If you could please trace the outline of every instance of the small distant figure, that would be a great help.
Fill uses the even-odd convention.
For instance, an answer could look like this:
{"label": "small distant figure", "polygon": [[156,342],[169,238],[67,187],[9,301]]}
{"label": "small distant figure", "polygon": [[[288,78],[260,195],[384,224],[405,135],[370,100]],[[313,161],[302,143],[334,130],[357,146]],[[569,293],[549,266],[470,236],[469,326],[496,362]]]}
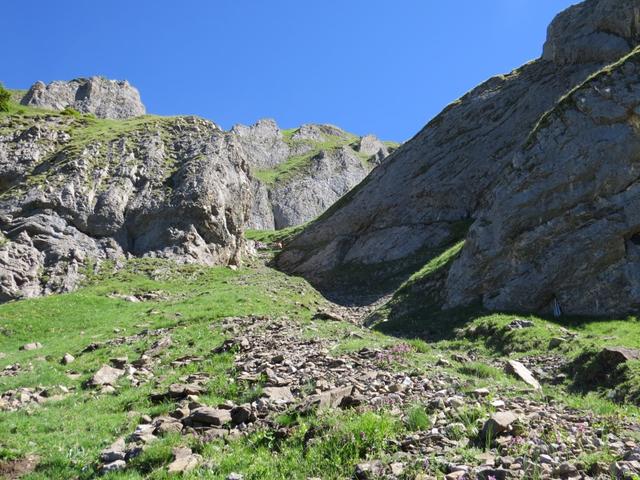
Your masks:
{"label": "small distant figure", "polygon": [[558,318],[562,316],[562,310],[560,304],[557,299],[558,298],[554,298],[553,305],[553,314],[555,318]]}

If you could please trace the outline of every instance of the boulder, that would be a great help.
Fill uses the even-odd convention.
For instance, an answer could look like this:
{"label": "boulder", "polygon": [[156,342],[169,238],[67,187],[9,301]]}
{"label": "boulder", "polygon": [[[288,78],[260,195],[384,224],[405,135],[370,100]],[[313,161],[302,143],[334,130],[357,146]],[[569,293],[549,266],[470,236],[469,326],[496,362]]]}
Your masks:
{"label": "boulder", "polygon": [[265,387],[263,390],[262,396],[269,401],[276,403],[291,403],[295,401],[295,398],[288,387]]}
{"label": "boulder", "polygon": [[348,386],[331,389],[321,393],[309,396],[304,401],[305,408],[310,408],[314,407],[321,410],[324,409],[337,408],[341,406],[345,398],[350,396],[353,391],[353,386]]}
{"label": "boulder", "polygon": [[369,156],[375,163],[379,163],[389,155],[389,150],[386,145],[375,136],[370,134],[360,138],[358,146],[358,152],[365,155]]}
{"label": "boulder", "polygon": [[197,454],[193,454],[191,449],[187,447],[175,447],[173,451],[174,458],[173,462],[168,465],[168,473],[172,474],[175,473],[183,473],[188,472],[196,468],[202,460],[202,456]]}
{"label": "boulder", "polygon": [[231,422],[231,414],[230,410],[207,407],[200,407],[191,411],[191,413],[188,418],[193,422],[206,425],[215,426],[222,426],[230,422]]}
{"label": "boulder", "polygon": [[47,84],[39,81],[35,83],[21,100],[21,104],[31,106],[56,110],[61,110],[70,107],[81,113],[90,113],[99,118],[122,119],[139,116],[145,114],[145,108],[140,99],[139,92],[126,81],[110,80],[103,77],[94,76],[89,78],[80,78],[69,81],[57,81]]}
{"label": "boulder", "polygon": [[505,366],[505,371],[519,378],[526,383],[532,387],[537,390],[541,389],[541,385],[535,378],[533,375],[522,363],[515,360],[508,360]]}
{"label": "boulder", "polygon": [[116,369],[108,365],[103,365],[92,377],[88,383],[92,386],[112,386],[116,383],[119,378],[125,374],[125,370]]}
{"label": "boulder", "polygon": [[598,353],[597,360],[601,371],[606,372],[613,372],[618,365],[634,360],[640,360],[640,351],[633,349],[622,347],[606,347]]}
{"label": "boulder", "polygon": [[513,423],[518,420],[518,416],[512,412],[507,411],[505,412],[499,412],[492,415],[490,419],[485,422],[481,431],[480,436],[481,440],[492,439],[500,435],[509,431]]}

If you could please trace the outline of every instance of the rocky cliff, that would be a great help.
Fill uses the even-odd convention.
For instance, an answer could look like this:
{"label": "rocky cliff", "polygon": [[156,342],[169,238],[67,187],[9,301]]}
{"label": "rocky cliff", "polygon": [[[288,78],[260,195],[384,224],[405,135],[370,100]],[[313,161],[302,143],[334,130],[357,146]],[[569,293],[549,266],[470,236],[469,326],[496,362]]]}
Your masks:
{"label": "rocky cliff", "polygon": [[357,187],[289,244],[277,261],[281,268],[304,275],[326,288],[342,276],[353,282],[363,270],[369,280],[388,276],[390,264],[408,267],[400,281],[453,243],[466,237],[466,227],[473,222],[467,243],[446,282],[446,306],[464,305],[480,300],[486,307],[543,311],[549,312],[556,297],[567,313],[615,313],[631,311],[637,307],[637,285],[634,252],[635,224],[628,207],[637,177],[636,108],[640,101],[634,77],[637,73],[632,59],[604,68],[630,52],[638,42],[640,0],[588,0],[561,13],[550,26],[542,57],[508,74],[492,78],[447,107],[418,134],[401,147]]}
{"label": "rocky cliff", "polygon": [[77,113],[68,115],[23,107],[0,115],[0,276],[0,301],[74,288],[87,268],[103,260],[117,261],[128,256],[168,257],[178,261],[211,264],[237,263],[243,249],[242,231],[249,212],[251,197],[247,163],[237,138],[208,121],[191,117],[164,118],[148,116],[127,120],[103,120]]}
{"label": "rocky cliff", "polygon": [[101,77],[95,76],[90,78],[80,78],[69,81],[55,81],[49,84],[38,81],[32,86],[21,100],[23,105],[55,110],[63,110],[69,107],[79,112],[93,114],[99,118],[122,119],[145,115],[145,108],[141,101],[138,90],[125,81],[111,80]]}
{"label": "rocky cliff", "polygon": [[252,168],[254,200],[248,227],[261,230],[278,229],[302,224],[317,217],[363,179],[369,171],[386,157],[396,144],[385,144],[372,135],[358,137],[331,125],[308,124],[295,129],[282,131],[273,120],[261,120],[252,126],[236,125],[230,132],[238,137]]}

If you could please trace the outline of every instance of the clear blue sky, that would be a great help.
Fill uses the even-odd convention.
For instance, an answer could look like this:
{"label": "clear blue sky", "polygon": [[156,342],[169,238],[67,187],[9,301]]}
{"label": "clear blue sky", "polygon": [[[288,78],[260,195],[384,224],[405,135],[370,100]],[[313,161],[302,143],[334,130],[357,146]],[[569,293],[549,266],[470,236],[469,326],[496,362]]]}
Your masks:
{"label": "clear blue sky", "polygon": [[252,123],[263,117],[275,118],[285,129],[309,122],[333,123],[357,134],[375,133],[386,139],[407,140],[446,105],[489,76],[508,71],[540,55],[547,25],[554,15],[576,1],[568,0],[142,0],[71,1],[67,0],[10,0],[2,2],[3,58],[0,64],[0,79],[8,88],[26,88],[37,80],[50,81],[98,74],[117,79],[127,79],[138,88],[150,114],[198,114],[228,128],[237,123]]}

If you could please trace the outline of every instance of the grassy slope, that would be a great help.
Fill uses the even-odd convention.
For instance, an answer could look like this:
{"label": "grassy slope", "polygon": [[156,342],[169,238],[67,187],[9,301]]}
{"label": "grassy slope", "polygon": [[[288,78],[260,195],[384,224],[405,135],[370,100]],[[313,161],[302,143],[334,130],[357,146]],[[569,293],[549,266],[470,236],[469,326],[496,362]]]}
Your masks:
{"label": "grassy slope", "polygon": [[309,144],[313,148],[305,154],[292,156],[282,163],[273,168],[267,169],[257,170],[253,172],[254,176],[263,182],[269,185],[285,182],[290,179],[307,170],[311,163],[311,159],[317,155],[323,150],[331,150],[352,144],[356,140],[355,136],[348,135],[344,137],[325,135],[325,139],[321,142],[297,141],[291,138],[295,130],[284,130],[283,135],[285,142],[291,145],[297,142],[303,144]]}
{"label": "grassy slope", "polygon": [[[292,138],[297,129],[282,130],[284,141],[292,146],[296,143],[308,145],[312,147],[310,151],[304,154],[290,157],[284,162],[273,168],[253,171],[253,173],[256,178],[269,185],[273,185],[277,183],[283,183],[306,171],[309,167],[311,163],[311,159],[317,155],[322,151],[329,151],[347,146],[354,148],[358,141],[358,137],[352,134],[346,133],[342,136],[325,135],[323,141],[319,142],[315,142],[304,140],[295,140]],[[359,157],[365,166],[369,166],[370,157],[366,155],[361,154],[354,149],[354,153]],[[400,145],[395,142],[384,142],[389,148],[394,149]]]}
{"label": "grassy slope", "polygon": [[[142,414],[166,413],[172,404],[152,405],[148,399],[152,384],[133,389],[123,380],[117,395],[98,395],[80,385],[109,358],[125,355],[134,360],[155,338],[146,338],[130,345],[107,347],[79,355],[87,344],[139,332],[146,328],[173,327],[173,342],[156,374],[166,386],[184,374],[202,370],[210,375],[210,393],[202,399],[211,405],[228,398],[237,402],[249,400],[256,393],[244,385],[228,381],[233,378],[232,357],[227,354],[212,356],[209,352],[224,340],[224,332],[217,326],[223,317],[255,314],[287,317],[305,327],[315,309],[326,302],[301,279],[288,277],[256,263],[235,272],[225,268],[181,267],[159,260],[136,260],[113,276],[107,267],[103,273],[94,276],[87,287],[69,294],[0,305],[0,351],[8,355],[0,361],[0,370],[10,364],[33,365],[33,371],[13,377],[0,377],[0,389],[63,385],[73,390],[67,398],[25,411],[0,414],[0,461],[36,453],[42,456],[38,470],[27,477],[33,479],[93,478],[99,451],[121,435],[131,433]],[[282,418],[283,424],[294,426],[293,434],[275,450],[273,432],[259,432],[239,441],[202,444],[186,437],[167,436],[152,445],[128,470],[105,478],[165,478],[173,445],[189,444],[215,466],[187,477],[221,479],[234,470],[243,472],[248,479],[304,478],[309,475],[340,479],[352,474],[354,465],[365,456],[383,456],[387,438],[419,427],[424,420],[423,407],[416,406],[407,425],[385,411],[363,413],[341,412],[298,419]],[[434,358],[472,350],[479,352],[484,360],[466,366],[452,362],[450,369],[467,379],[467,389],[490,385],[498,389],[515,381],[490,364],[491,359],[505,352],[488,338],[460,337],[428,343],[418,339],[407,341],[412,347],[408,360],[420,371],[433,370]],[[365,346],[389,346],[402,341],[382,333],[358,331],[362,338],[347,335],[357,327],[344,323],[315,322],[311,334],[343,339],[338,350],[355,350]],[[615,342],[639,347],[640,327],[635,321],[606,324],[593,322],[575,327],[580,335],[605,344],[611,334],[619,336]],[[562,387],[550,387],[546,393],[573,405],[613,415],[638,413],[633,407],[615,405],[593,394],[585,396],[569,393]],[[503,344],[529,349],[528,353],[545,350],[538,340],[550,337],[559,326],[537,318],[535,328],[518,331]],[[135,294],[160,290],[167,300],[134,303],[110,297],[111,293]],[[188,354],[205,356],[206,361],[197,365],[172,369],[169,361]],[[325,432],[322,442],[316,443],[303,455],[305,433],[314,426]],[[514,318],[505,314],[473,320],[503,325]],[[30,341],[40,341],[44,348],[30,352],[18,351],[19,346]],[[68,368],[58,364],[65,351],[78,357]],[[70,369],[80,376],[73,380],[65,374]]]}

